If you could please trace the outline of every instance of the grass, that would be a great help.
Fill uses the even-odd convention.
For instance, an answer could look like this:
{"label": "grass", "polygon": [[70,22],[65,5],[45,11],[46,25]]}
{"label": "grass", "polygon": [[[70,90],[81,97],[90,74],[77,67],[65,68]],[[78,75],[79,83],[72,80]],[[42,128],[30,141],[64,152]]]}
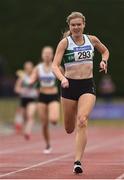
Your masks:
{"label": "grass", "polygon": [[[10,124],[14,122],[14,118],[16,109],[18,106],[19,102],[17,98],[9,98],[5,99],[0,99],[0,124],[8,124],[6,123]],[[120,119],[116,120],[117,119],[113,120],[103,120],[105,119],[95,120],[91,119],[90,121],[89,119],[89,125],[92,126],[115,126],[124,127],[124,121],[123,119],[121,120],[122,119],[118,120]]]}
{"label": "grass", "polygon": [[117,127],[124,128],[124,120],[122,119],[113,119],[115,120],[111,119],[112,120],[108,119],[110,120],[104,119],[97,120],[99,119],[95,120],[89,120],[89,126],[98,126],[107,127],[105,126],[110,127]]}
{"label": "grass", "polygon": [[3,123],[1,124],[6,123],[10,123],[14,121],[14,117],[16,109],[16,108],[18,105],[18,100],[13,98],[9,98],[5,99],[0,99],[0,124]]}

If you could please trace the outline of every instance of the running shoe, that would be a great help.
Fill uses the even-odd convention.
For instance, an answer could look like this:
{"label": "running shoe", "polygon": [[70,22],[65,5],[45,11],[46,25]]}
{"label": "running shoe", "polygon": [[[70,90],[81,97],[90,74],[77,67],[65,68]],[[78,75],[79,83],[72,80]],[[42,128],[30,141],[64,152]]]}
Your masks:
{"label": "running shoe", "polygon": [[52,148],[49,146],[47,146],[46,149],[43,150],[43,153],[46,154],[50,154],[52,152]]}
{"label": "running shoe", "polygon": [[21,134],[23,129],[23,126],[20,124],[15,124],[15,130],[16,134]]}
{"label": "running shoe", "polygon": [[78,174],[83,173],[83,168],[82,170],[81,162],[79,161],[75,161],[74,164],[73,173]]}

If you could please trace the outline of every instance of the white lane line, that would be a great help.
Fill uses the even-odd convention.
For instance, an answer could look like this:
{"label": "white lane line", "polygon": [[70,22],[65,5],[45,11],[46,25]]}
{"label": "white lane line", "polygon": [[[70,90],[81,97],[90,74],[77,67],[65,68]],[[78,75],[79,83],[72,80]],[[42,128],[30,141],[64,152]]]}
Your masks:
{"label": "white lane line", "polygon": [[7,154],[8,155],[10,153],[14,153],[18,152],[32,148],[36,148],[36,147],[41,145],[41,143],[40,142],[36,142],[38,143],[31,144],[27,146],[27,145],[19,147],[18,146],[10,149],[0,150],[0,155]]}
{"label": "white lane line", "polygon": [[51,159],[43,162],[41,162],[37,164],[35,164],[31,166],[18,170],[8,173],[1,175],[0,174],[0,178],[8,176],[13,174],[27,170],[40,166],[50,163],[55,162],[53,161],[58,161],[65,158],[69,157],[73,155],[73,153],[68,153],[70,154],[66,154],[62,156],[60,156],[56,158]]}
{"label": "white lane line", "polygon": [[[2,155],[7,154],[7,155],[11,153],[18,153],[18,152],[26,150],[34,147],[35,149],[37,146],[41,146],[41,143],[39,142],[37,142],[33,144],[29,144],[27,147],[27,145],[23,146],[19,146],[21,147],[17,146],[13,148],[8,149],[0,150],[0,155]],[[55,142],[52,143],[53,145],[57,143]],[[116,139],[114,140],[118,139],[118,137],[113,139]],[[97,143],[96,141],[95,143]]]}
{"label": "white lane line", "polygon": [[[35,143],[26,145],[28,144],[25,144],[25,146],[22,146],[21,142],[19,145],[21,144],[21,146],[12,147],[11,145],[12,148],[10,148],[8,149],[9,148],[2,150],[0,150],[0,155],[3,155],[8,154],[6,155],[13,153],[17,153],[21,151],[23,151],[29,149],[35,148],[35,149],[39,147],[40,148],[42,148],[42,146],[41,142],[37,142]],[[53,140],[52,145],[59,144],[57,142]],[[67,141],[68,140],[65,140],[65,144]]]}
{"label": "white lane line", "polygon": [[124,173],[122,174],[118,177],[117,176],[116,180],[120,180],[118,179],[123,180],[124,178]]}
{"label": "white lane line", "polygon": [[[73,153],[69,153],[62,156],[58,156],[57,158],[55,158],[45,161],[35,164],[31,166],[26,167],[18,170],[3,174],[0,175],[0,178],[15,174],[21,172],[31,169],[35,167],[42,166],[46,164],[52,163],[53,162],[58,161],[65,158],[69,157],[73,155]],[[108,146],[112,146],[110,145],[117,143],[119,140],[120,142],[122,138],[118,138],[117,140],[117,137],[115,141],[115,139],[108,141],[104,143],[102,142],[101,144],[92,146],[87,148],[87,150],[85,151],[89,152],[98,148],[103,148],[104,146],[104,148]]]}
{"label": "white lane line", "polygon": [[[37,142],[32,144],[27,145],[27,144],[24,146],[23,147],[21,143],[21,146],[17,146],[13,148],[2,150],[0,150],[0,155],[3,155],[8,154],[6,155],[13,153],[18,153],[18,152],[30,149],[35,148],[35,149],[39,147],[40,148],[42,148],[42,146],[41,142]],[[57,143],[53,141],[52,144],[54,145]]]}

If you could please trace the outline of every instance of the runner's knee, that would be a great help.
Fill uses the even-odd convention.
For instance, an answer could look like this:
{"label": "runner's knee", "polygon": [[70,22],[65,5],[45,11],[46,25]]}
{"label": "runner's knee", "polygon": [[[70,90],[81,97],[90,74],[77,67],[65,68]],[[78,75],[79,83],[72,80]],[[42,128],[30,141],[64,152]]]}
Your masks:
{"label": "runner's knee", "polygon": [[80,127],[87,127],[88,117],[88,115],[86,114],[84,115],[79,115],[77,118],[77,125]]}
{"label": "runner's knee", "polygon": [[65,129],[68,134],[71,134],[74,130],[74,128],[70,127],[72,128],[68,128],[66,127]]}

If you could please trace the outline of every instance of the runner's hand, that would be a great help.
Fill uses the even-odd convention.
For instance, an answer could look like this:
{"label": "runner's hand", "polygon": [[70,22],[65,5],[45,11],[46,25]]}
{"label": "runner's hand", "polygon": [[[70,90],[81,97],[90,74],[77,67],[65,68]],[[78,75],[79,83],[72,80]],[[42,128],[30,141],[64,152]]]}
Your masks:
{"label": "runner's hand", "polygon": [[105,74],[107,74],[107,61],[103,60],[100,62],[100,68],[99,72],[105,71]]}
{"label": "runner's hand", "polygon": [[69,87],[69,83],[67,78],[66,80],[65,76],[61,81],[61,86],[64,88],[68,88]]}

